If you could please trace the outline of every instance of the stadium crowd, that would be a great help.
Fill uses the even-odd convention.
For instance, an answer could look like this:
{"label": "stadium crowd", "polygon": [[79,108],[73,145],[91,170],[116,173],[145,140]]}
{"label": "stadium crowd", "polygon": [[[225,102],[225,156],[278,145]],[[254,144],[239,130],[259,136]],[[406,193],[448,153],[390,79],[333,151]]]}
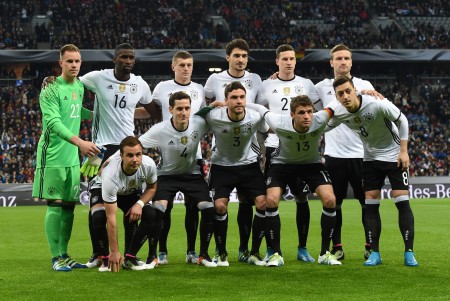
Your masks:
{"label": "stadium crowd", "polygon": [[[50,47],[56,49],[69,42],[75,44],[84,49],[112,49],[118,44],[125,42],[131,43],[136,48],[169,49],[201,49],[222,48],[223,44],[234,38],[243,38],[247,40],[251,48],[272,49],[283,43],[291,44],[295,49],[320,48],[329,48],[333,45],[344,43],[353,49],[430,48],[449,48],[449,26],[434,25],[430,22],[417,22],[413,28],[399,28],[401,21],[388,26],[378,28],[378,32],[368,32],[370,19],[380,15],[394,19],[405,16],[450,17],[449,4],[445,1],[436,0],[422,3],[401,1],[370,1],[370,7],[363,1],[297,1],[293,2],[276,0],[266,1],[209,0],[185,1],[147,1],[141,0],[107,1],[75,0],[55,1],[45,0],[37,1],[21,0],[13,2],[3,1],[0,19],[0,49],[36,49],[40,42],[49,43]],[[29,30],[32,16],[37,14],[46,15],[50,21],[46,23],[39,23]],[[316,20],[316,24],[295,24],[295,20]],[[226,23],[221,21],[215,22],[210,16],[220,16]]]}
{"label": "stadium crowd", "polygon": [[[439,86],[427,84],[420,84],[418,90],[418,98],[412,95],[412,87],[408,81],[399,81],[394,83],[384,82],[378,82],[374,84],[375,88],[392,101],[403,111],[408,118],[410,125],[410,143],[409,152],[411,160],[410,176],[450,176],[450,88],[448,84]],[[39,89],[31,84],[25,84],[21,86],[0,86],[1,110],[0,130],[1,134],[0,141],[1,145],[0,160],[0,183],[32,183],[36,164],[36,147],[42,129],[41,114],[38,101]],[[203,157],[205,162],[205,171],[208,171],[211,154],[211,133],[204,137],[201,145]],[[152,119],[135,120],[136,131],[135,135],[139,136],[147,131],[154,123]],[[80,138],[87,140],[91,140],[91,121],[83,121],[81,125]],[[88,91],[86,94],[85,107],[93,108],[94,94]],[[148,154],[157,159],[159,154],[154,150],[148,150]]]}

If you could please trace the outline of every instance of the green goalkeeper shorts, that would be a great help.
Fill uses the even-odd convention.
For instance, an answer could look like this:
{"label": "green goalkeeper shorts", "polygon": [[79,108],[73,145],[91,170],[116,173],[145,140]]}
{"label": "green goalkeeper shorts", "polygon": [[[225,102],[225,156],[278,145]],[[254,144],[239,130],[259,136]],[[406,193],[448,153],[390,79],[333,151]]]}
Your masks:
{"label": "green goalkeeper shorts", "polygon": [[79,201],[80,185],[80,165],[70,167],[60,167],[62,168],[55,167],[37,168],[35,174],[33,186],[32,196],[36,198],[50,200],[61,200],[71,202]]}

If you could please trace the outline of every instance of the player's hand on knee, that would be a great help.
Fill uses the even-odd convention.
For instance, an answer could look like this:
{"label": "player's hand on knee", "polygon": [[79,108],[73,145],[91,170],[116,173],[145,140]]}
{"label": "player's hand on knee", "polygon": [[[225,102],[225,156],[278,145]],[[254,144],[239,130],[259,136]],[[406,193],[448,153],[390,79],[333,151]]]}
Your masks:
{"label": "player's hand on knee", "polygon": [[127,216],[128,217],[130,222],[133,222],[141,219],[142,213],[142,208],[144,207],[139,204],[137,203],[131,207],[128,211],[125,216]]}

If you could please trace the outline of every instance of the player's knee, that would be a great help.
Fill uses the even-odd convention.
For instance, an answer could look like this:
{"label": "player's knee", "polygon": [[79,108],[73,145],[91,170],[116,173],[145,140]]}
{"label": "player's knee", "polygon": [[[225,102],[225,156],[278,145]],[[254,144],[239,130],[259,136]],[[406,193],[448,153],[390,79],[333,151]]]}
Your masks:
{"label": "player's knee", "polygon": [[278,206],[279,200],[278,198],[272,195],[267,195],[266,200],[266,207],[273,208]]}
{"label": "player's knee", "polygon": [[322,197],[322,203],[325,208],[335,208],[336,206],[336,200],[333,194],[327,194]]}
{"label": "player's knee", "polygon": [[215,214],[214,209],[213,207],[209,207],[207,208],[201,209],[201,215],[203,220],[207,223],[212,223],[214,222],[214,218]]}
{"label": "player's knee", "polygon": [[105,225],[107,221],[106,212],[104,208],[101,208],[91,212],[93,226],[96,227],[103,226]]}
{"label": "player's knee", "polygon": [[223,214],[227,212],[227,206],[226,202],[220,201],[221,200],[216,200],[214,203],[214,208],[216,213]]}
{"label": "player's knee", "polygon": [[[186,214],[198,214],[199,209],[197,205],[193,203],[189,203],[191,204],[185,204],[186,212]],[[213,203],[211,201],[211,206],[214,207]]]}
{"label": "player's knee", "polygon": [[396,200],[400,200],[400,201],[409,199],[409,194],[407,190],[392,190],[392,196],[394,199],[394,203]]}
{"label": "player's knee", "polygon": [[303,204],[308,202],[308,196],[305,194],[300,194],[295,196],[295,202],[298,204]]}
{"label": "player's knee", "polygon": [[258,209],[265,210],[266,206],[266,201],[267,199],[265,195],[257,197],[255,199],[255,207]]}
{"label": "player's knee", "polygon": [[156,217],[156,213],[154,208],[150,206],[144,206],[142,210],[142,214],[141,218],[142,222],[145,222],[154,221]]}

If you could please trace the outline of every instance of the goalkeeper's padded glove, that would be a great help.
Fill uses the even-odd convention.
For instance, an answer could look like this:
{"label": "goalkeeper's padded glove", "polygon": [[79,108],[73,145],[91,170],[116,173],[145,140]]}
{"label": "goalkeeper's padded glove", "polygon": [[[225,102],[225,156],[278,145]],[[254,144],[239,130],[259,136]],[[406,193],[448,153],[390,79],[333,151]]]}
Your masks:
{"label": "goalkeeper's padded glove", "polygon": [[97,175],[106,151],[106,148],[102,146],[97,147],[100,151],[100,153],[94,156],[90,157],[85,156],[80,171],[83,175],[84,176],[92,177],[96,175]]}

